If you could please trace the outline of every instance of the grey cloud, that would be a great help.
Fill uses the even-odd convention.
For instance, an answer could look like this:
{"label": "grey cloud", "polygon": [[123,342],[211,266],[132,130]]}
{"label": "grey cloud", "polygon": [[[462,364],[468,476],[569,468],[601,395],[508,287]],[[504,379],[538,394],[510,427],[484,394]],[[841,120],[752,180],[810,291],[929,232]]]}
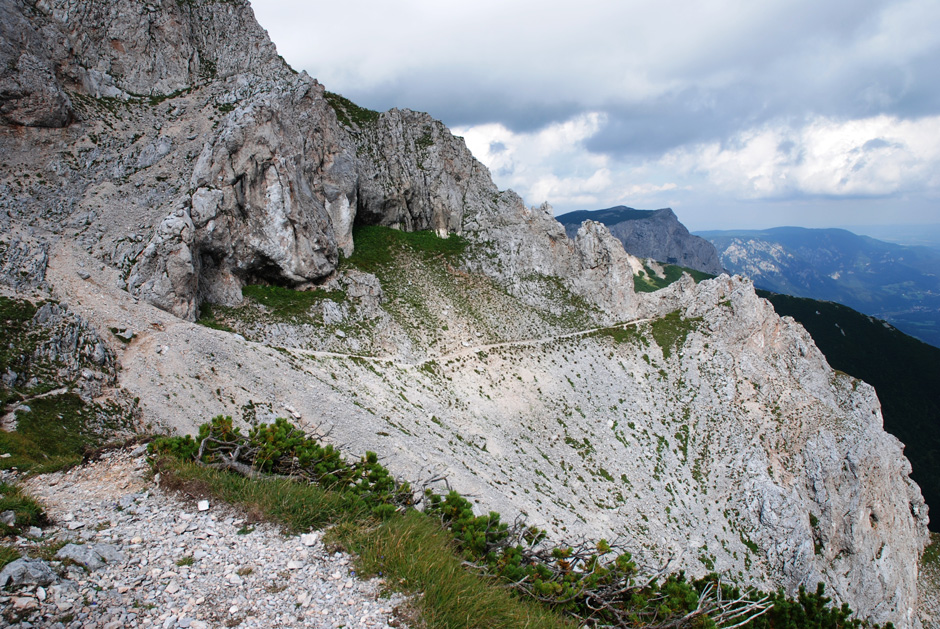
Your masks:
{"label": "grey cloud", "polygon": [[866,142],[861,148],[862,152],[874,151],[883,148],[900,148],[903,146],[896,142],[890,142],[882,138],[876,138]]}
{"label": "grey cloud", "polygon": [[[783,0],[742,4],[729,0],[701,3],[661,2],[647,3],[584,0],[574,11],[570,2],[523,0],[503,6],[488,2],[472,9],[465,5],[409,0],[393,7],[378,0],[318,7],[298,0],[254,0],[255,10],[290,63],[361,105],[375,109],[402,107],[426,111],[452,127],[499,123],[517,133],[533,132],[589,111],[605,113],[606,125],[585,143],[587,149],[620,165],[653,163],[669,150],[714,142],[728,149],[742,133],[767,125],[798,130],[815,120],[843,121],[882,115],[911,119],[940,115],[940,32],[934,26],[940,18],[940,6],[927,0]],[[800,146],[783,140],[777,150],[797,166],[804,157]],[[561,179],[578,171],[579,164],[560,161],[552,172]],[[659,181],[674,181],[682,188],[702,183],[659,172]],[[795,185],[784,190],[794,204],[809,202]],[[866,153],[886,148],[875,140],[864,146],[856,158],[858,165]],[[339,25],[356,22],[359,36],[351,47],[349,31]],[[310,38],[310,23],[321,25],[316,38]],[[702,197],[698,191],[687,202]]]}

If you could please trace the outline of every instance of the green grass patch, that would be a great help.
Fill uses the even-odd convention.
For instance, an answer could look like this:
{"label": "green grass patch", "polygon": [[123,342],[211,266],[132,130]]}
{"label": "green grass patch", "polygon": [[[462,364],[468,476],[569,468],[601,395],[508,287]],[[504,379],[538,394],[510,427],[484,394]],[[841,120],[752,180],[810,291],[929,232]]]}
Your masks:
{"label": "green grass patch", "polygon": [[629,325],[625,326],[615,326],[601,329],[594,332],[589,336],[605,336],[611,338],[617,343],[629,343],[643,339],[643,337],[636,325]]}
{"label": "green grass patch", "polygon": [[466,250],[469,241],[459,235],[451,234],[446,238],[442,238],[432,231],[407,232],[386,227],[385,226],[355,226],[353,233],[355,246],[353,255],[341,262],[341,267],[350,266],[366,272],[380,275],[394,265],[396,253],[409,252],[421,254],[424,258],[442,257],[452,262],[456,262]]}
{"label": "green grass patch", "polygon": [[689,333],[697,328],[698,323],[702,321],[702,317],[684,318],[678,310],[657,319],[650,324],[653,337],[662,350],[664,358],[669,358],[673,352],[682,347],[685,343]]}
{"label": "green grass patch", "polygon": [[205,302],[199,306],[199,317],[196,321],[197,324],[214,329],[235,334],[236,330],[218,320],[219,315],[224,311],[230,311],[232,309]]}
{"label": "green grass patch", "polygon": [[15,468],[36,473],[45,473],[62,469],[80,463],[86,449],[100,445],[104,440],[104,434],[123,428],[123,413],[116,407],[84,402],[75,392],[28,400],[29,412],[17,412],[17,428],[15,432],[0,431],[0,450],[14,455],[0,460],[0,469]]}
{"label": "green grass patch", "polygon": [[356,127],[360,128],[375,123],[380,116],[379,112],[358,106],[348,99],[338,94],[327,91],[324,91],[324,97],[333,109],[340,123],[347,127],[353,128]]}
{"label": "green grass patch", "polygon": [[197,496],[212,496],[244,509],[251,517],[279,522],[289,531],[295,533],[317,529],[349,519],[354,521],[364,519],[370,511],[352,495],[328,490],[312,485],[306,485],[285,479],[269,479],[263,480],[249,479],[232,473],[166,457],[157,460],[156,469],[161,473],[163,482],[169,489],[178,490]]}
{"label": "green grass patch", "polygon": [[0,569],[19,558],[20,558],[20,553],[16,548],[5,545],[0,545]]}
{"label": "green grass patch", "polygon": [[682,277],[682,273],[688,273],[697,284],[706,279],[711,279],[716,276],[693,269],[669,264],[662,264],[663,273],[664,277],[660,277],[649,267],[644,263],[644,272],[634,277],[634,292],[653,292],[670,285]]}
{"label": "green grass patch", "polygon": [[388,582],[397,582],[407,591],[420,591],[424,595],[416,602],[422,619],[428,627],[532,627],[576,627],[575,623],[566,620],[556,613],[530,602],[520,600],[493,580],[469,572],[464,568],[462,560],[453,551],[454,539],[451,533],[442,529],[439,521],[417,511],[410,511],[401,517],[391,518],[372,526],[356,524],[336,528],[334,535],[346,548],[359,556],[360,569],[369,575],[383,574]]}
{"label": "green grass patch", "polygon": [[940,534],[931,532],[930,535],[930,544],[925,547],[921,559],[921,563],[925,566],[930,566],[936,569],[940,568]]}
{"label": "green grass patch", "polygon": [[347,296],[341,291],[327,291],[322,289],[305,291],[294,290],[286,287],[271,285],[247,285],[242,288],[242,296],[255,303],[265,306],[273,317],[284,319],[292,319],[307,316],[311,307],[327,299],[337,302],[344,302]]}
{"label": "green grass patch", "polygon": [[0,523],[0,534],[5,535],[17,534],[32,526],[40,526],[47,523],[47,519],[42,507],[37,501],[23,491],[20,487],[6,483],[0,483],[0,513],[7,511],[14,511],[16,518],[15,525],[11,527]]}
{"label": "green grass patch", "polygon": [[[38,307],[29,301],[12,299],[0,295],[0,327],[3,331],[3,340],[0,344],[0,373],[12,372],[25,375],[29,368],[29,358],[35,350],[39,342],[36,334],[31,328],[30,323]],[[4,408],[7,404],[20,398],[20,391],[0,385],[0,413],[4,413]]]}

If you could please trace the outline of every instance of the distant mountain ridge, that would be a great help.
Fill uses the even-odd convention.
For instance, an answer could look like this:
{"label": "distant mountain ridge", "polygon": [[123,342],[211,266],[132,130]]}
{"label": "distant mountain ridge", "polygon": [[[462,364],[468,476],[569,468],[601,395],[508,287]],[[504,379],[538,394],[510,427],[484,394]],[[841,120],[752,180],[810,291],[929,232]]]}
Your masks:
{"label": "distant mountain ridge", "polygon": [[940,346],[940,254],[935,248],[898,245],[855,234],[843,229],[812,229],[797,227],[781,227],[763,230],[706,231],[697,233],[716,246],[723,266],[731,272],[749,276],[757,287],[778,293],[842,303],[863,313],[883,318],[900,329],[935,346]]}
{"label": "distant mountain ridge", "polygon": [[564,225],[569,237],[573,238],[584,220],[592,220],[606,225],[613,236],[622,242],[626,251],[632,255],[642,258],[648,258],[717,275],[723,271],[717,250],[707,240],[691,234],[670,208],[654,210],[639,210],[624,205],[598,210],[581,210],[560,215],[555,218]]}

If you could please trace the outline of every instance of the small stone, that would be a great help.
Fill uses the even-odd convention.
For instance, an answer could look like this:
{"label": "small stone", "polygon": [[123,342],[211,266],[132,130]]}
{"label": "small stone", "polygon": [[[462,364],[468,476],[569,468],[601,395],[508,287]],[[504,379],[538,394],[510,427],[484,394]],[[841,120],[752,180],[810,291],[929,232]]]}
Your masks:
{"label": "small stone", "polygon": [[136,536],[131,539],[131,544],[141,544],[143,541],[142,537]]}
{"label": "small stone", "polygon": [[174,594],[180,590],[180,584],[175,580],[171,580],[167,586],[165,591],[170,594]]}
{"label": "small stone", "polygon": [[207,511],[209,508],[209,504],[208,500],[200,500],[197,505],[198,510],[201,511]]}
{"label": "small stone", "polygon": [[80,270],[75,273],[83,280],[87,280],[90,278],[90,274],[88,272],[81,270]]}
{"label": "small stone", "polygon": [[15,525],[16,517],[15,512],[11,510],[8,510],[0,513],[0,524],[6,525],[11,527]]}
{"label": "small stone", "polygon": [[309,534],[301,534],[300,539],[301,543],[305,546],[314,546],[318,542],[319,536],[315,533],[311,533]]}
{"label": "small stone", "polygon": [[12,597],[11,602],[14,609],[22,611],[38,607],[38,602],[34,599],[30,597]]}
{"label": "small stone", "polygon": [[226,578],[230,585],[240,585],[244,582],[239,575],[233,573],[226,576]]}
{"label": "small stone", "polygon": [[292,560],[287,562],[287,568],[291,570],[296,570],[302,568],[304,564],[301,562],[294,560]]}
{"label": "small stone", "polygon": [[112,544],[87,544],[83,545],[67,544],[56,553],[56,559],[70,559],[93,571],[103,568],[108,563],[123,563],[125,559],[124,555]]}
{"label": "small stone", "polygon": [[80,522],[72,521],[74,522],[70,522],[68,526],[68,530],[76,530],[81,528],[85,526],[84,522]]}
{"label": "small stone", "polygon": [[27,536],[35,538],[41,538],[43,535],[43,531],[39,528],[31,525],[27,531]]}
{"label": "small stone", "polygon": [[56,576],[46,562],[36,559],[20,558],[4,566],[0,573],[0,588],[6,587],[9,582],[14,586],[37,584],[43,586],[51,584],[56,580]]}

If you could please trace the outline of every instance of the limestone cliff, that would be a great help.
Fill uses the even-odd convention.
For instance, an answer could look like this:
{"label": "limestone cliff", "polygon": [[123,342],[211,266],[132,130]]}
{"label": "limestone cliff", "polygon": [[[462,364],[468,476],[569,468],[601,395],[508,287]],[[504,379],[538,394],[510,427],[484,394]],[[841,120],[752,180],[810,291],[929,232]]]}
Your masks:
{"label": "limestone cliff", "polygon": [[[250,422],[287,414],[306,426],[328,424],[347,449],[383,451],[393,472],[414,479],[445,472],[453,487],[476,496],[481,509],[524,514],[560,538],[577,534],[625,539],[648,565],[668,560],[695,575],[714,569],[734,579],[790,590],[822,581],[863,616],[913,627],[917,559],[926,540],[926,512],[899,443],[881,430],[879,405],[869,386],[832,371],[800,326],[778,317],[745,280],[725,276],[696,285],[688,277],[654,294],[633,293],[633,275],[642,266],[601,223],[585,222],[570,239],[548,206],[528,207],[514,192],[497,190],[487,171],[442,124],[416,111],[364,111],[283,64],[244,1],[1,0],[0,149],[5,163],[0,190],[0,284],[6,293],[49,295],[79,310],[116,354],[120,385],[137,398],[147,421],[185,431],[219,412]],[[353,227],[381,226],[459,235],[460,251],[444,253],[403,238],[391,238],[380,267],[357,258]],[[284,316],[242,290],[255,283],[315,290],[301,315]],[[236,334],[194,325],[204,303]],[[115,338],[108,328],[134,331],[129,343]]]}

